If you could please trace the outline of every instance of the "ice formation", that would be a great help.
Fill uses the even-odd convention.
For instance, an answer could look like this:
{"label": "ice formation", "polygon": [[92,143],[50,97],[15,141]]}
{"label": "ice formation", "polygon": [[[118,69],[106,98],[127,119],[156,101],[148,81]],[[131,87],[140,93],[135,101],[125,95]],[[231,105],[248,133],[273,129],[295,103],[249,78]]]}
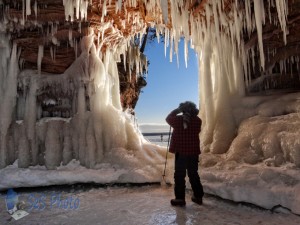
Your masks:
{"label": "ice formation", "polygon": [[[95,36],[92,32],[81,40],[81,54],[63,74],[55,75],[41,75],[41,62],[43,55],[43,46],[39,46],[38,59],[38,71],[24,70],[19,73],[17,65],[17,44],[13,46],[11,53],[9,52],[8,37],[3,36],[2,41],[6,41],[6,45],[0,49],[4,57],[1,68],[4,72],[1,77],[4,83],[1,87],[1,133],[1,167],[11,164],[18,159],[18,167],[25,168],[34,165],[44,165],[49,169],[55,169],[62,164],[66,165],[73,159],[79,160],[80,164],[88,168],[94,168],[99,163],[114,149],[127,149],[134,152],[141,150],[141,138],[139,132],[133,124],[127,113],[122,111],[120,99],[119,81],[117,65],[117,58],[112,51],[107,50],[102,61],[93,41]],[[146,59],[137,54],[136,48],[128,47],[130,65],[137,64],[137,68],[143,68]],[[57,104],[60,100],[60,107],[64,107],[68,111],[58,110],[52,113],[53,118],[47,118],[49,112],[43,110],[42,104]],[[45,100],[46,102],[37,102],[37,96],[48,91],[51,87],[50,93],[61,97]],[[18,120],[14,121],[14,110],[16,110]],[[23,91],[17,93],[17,87]]]}
{"label": "ice formation", "polygon": [[7,139],[9,128],[13,119],[12,117],[14,110],[16,102],[17,88],[17,78],[18,70],[16,65],[17,59],[17,47],[15,43],[10,54],[8,42],[9,41],[7,36],[2,34],[1,36],[4,47],[0,47],[0,51],[2,58],[1,67],[0,72],[1,70],[1,95],[0,122],[1,129],[0,132],[0,167],[6,166],[10,156],[15,155],[6,146],[13,144]]}
{"label": "ice formation", "polygon": [[[50,170],[56,167],[62,162],[65,164],[73,158],[78,159],[82,165],[92,168],[105,157],[105,153],[114,148],[140,149],[139,139],[133,130],[132,125],[121,109],[119,94],[119,83],[116,63],[123,57],[124,65],[129,64],[129,74],[134,66],[137,73],[141,73],[147,64],[147,60],[136,48],[131,46],[131,38],[136,35],[141,37],[145,31],[145,23],[135,11],[129,14],[125,21],[121,21],[123,28],[130,20],[134,25],[128,37],[124,37],[112,26],[112,22],[103,20],[112,1],[106,0],[101,3],[102,15],[97,37],[92,32],[81,40],[81,54],[77,49],[78,44],[69,30],[69,43],[76,53],[76,59],[70,68],[63,74],[51,77],[46,75],[39,79],[43,54],[43,45],[39,46],[37,63],[38,71],[22,71],[17,82],[16,76],[17,72],[14,66],[18,63],[17,45],[13,45],[11,55],[9,48],[1,47],[3,58],[1,66],[2,73],[1,100],[1,167],[11,164],[17,158],[21,157],[20,166],[25,167],[39,163],[45,163]],[[279,24],[286,43],[287,27],[287,0],[255,0],[235,1],[228,16],[224,11],[224,0],[209,0],[205,6],[205,17],[190,10],[184,0],[167,1],[163,0],[144,0],[145,9],[157,16],[153,18],[157,33],[165,33],[165,55],[168,45],[170,49],[170,62],[174,52],[178,55],[178,42],[184,37],[185,46],[184,55],[187,63],[188,43],[199,54],[200,100],[201,110],[200,115],[203,121],[203,130],[201,134],[203,152],[217,154],[228,153],[228,159],[240,160],[231,155],[239,155],[239,147],[233,147],[238,140],[233,140],[247,123],[247,119],[258,114],[245,114],[238,120],[237,110],[246,98],[245,91],[253,88],[265,78],[260,78],[253,82],[249,74],[256,66],[266,73],[271,72],[274,62],[265,63],[268,56],[264,53],[276,54],[263,47],[262,27],[266,19],[275,24]],[[54,121],[39,118],[47,117],[47,113],[36,101],[34,96],[48,88],[57,95],[63,89],[66,95],[72,98],[72,102],[63,102],[69,110],[51,112],[56,117],[71,117],[71,119],[60,118]],[[87,19],[87,8],[91,1],[79,0],[74,1],[64,0],[65,18],[70,21]],[[255,31],[257,32],[259,52],[245,45],[241,35],[245,31],[249,36]],[[117,1],[115,10],[119,11],[124,7],[137,7],[138,0]],[[56,22],[49,22],[52,43],[58,46],[60,41],[55,37],[56,29]],[[282,73],[291,62],[299,64],[299,58],[291,58],[281,61],[280,67]],[[23,26],[27,16],[31,14],[30,7],[31,1],[27,0],[23,6]],[[111,50],[101,51],[102,43],[111,38]],[[284,161],[292,161],[299,166],[298,156],[287,157],[285,152]],[[25,91],[16,99],[16,85]],[[277,157],[277,153],[263,154],[263,159]],[[113,37],[105,37],[105,32],[110,28],[113,32]],[[12,117],[15,106],[17,119],[22,121],[15,122]],[[53,61],[55,59],[55,46],[50,50]],[[289,146],[284,152],[290,151],[297,143]],[[260,57],[259,65],[255,65],[255,57]],[[277,18],[271,13],[271,8],[277,12]],[[3,41],[10,38],[2,34]],[[24,146],[20,151],[14,150],[21,148],[15,146]],[[168,21],[172,23],[172,27],[167,26]],[[122,42],[113,42],[117,39],[122,39]],[[33,10],[37,13],[36,2]],[[50,100],[41,104],[51,104]],[[260,146],[265,146],[263,142],[258,142]],[[11,88],[7,91],[8,83]],[[111,138],[118,136],[118,140]],[[16,133],[11,132],[17,129]]]}

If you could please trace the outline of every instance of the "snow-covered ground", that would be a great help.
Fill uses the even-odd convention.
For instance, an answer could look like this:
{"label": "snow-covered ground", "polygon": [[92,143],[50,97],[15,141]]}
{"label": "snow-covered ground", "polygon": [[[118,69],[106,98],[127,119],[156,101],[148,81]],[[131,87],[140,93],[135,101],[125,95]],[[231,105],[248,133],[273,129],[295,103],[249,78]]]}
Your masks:
{"label": "snow-covered ground", "polygon": [[[11,218],[9,214],[5,212],[4,194],[0,197],[0,224],[45,225],[62,224],[83,225],[81,224],[110,225],[161,225],[176,224],[181,225],[185,224],[194,225],[230,225],[234,224],[249,225],[259,224],[270,225],[277,225],[282,224],[295,225],[300,223],[300,217],[286,211],[280,212],[265,210],[249,205],[239,204],[209,196],[205,196],[203,205],[197,205],[190,200],[190,194],[188,190],[187,194],[187,203],[186,207],[180,208],[170,206],[170,199],[173,198],[173,191],[172,187],[153,185],[154,186],[134,187],[122,187],[90,188],[78,187],[66,189],[56,188],[49,188],[48,190],[18,191],[19,199],[26,202],[27,211],[29,215],[17,221]],[[79,204],[76,210],[68,208],[63,209],[51,200],[51,196],[60,194],[62,200],[69,198],[78,199]],[[44,195],[44,199],[39,205],[41,209],[35,208],[31,209],[33,202],[33,197],[41,199]]]}
{"label": "snow-covered ground", "polygon": [[[267,209],[282,208],[287,208],[295,214],[300,215],[300,176],[299,169],[295,169],[292,165],[278,168],[274,167],[269,167],[263,164],[253,166],[245,164],[238,164],[234,162],[228,163],[213,167],[200,168],[202,182],[206,193],[215,195],[238,202],[245,202],[254,204]],[[157,168],[161,168],[161,170],[149,168],[146,163],[143,167],[136,168],[132,167],[126,168],[119,165],[104,164],[100,164],[98,169],[88,169],[79,165],[78,161],[73,161],[66,166],[62,166],[55,170],[48,170],[43,166],[32,167],[25,169],[17,168],[17,163],[0,170],[0,174],[1,180],[0,185],[0,189],[4,190],[8,188],[27,187],[46,186],[58,184],[88,183],[93,182],[102,184],[111,183],[144,183],[161,182],[163,170],[163,165],[158,165]],[[168,154],[166,179],[169,183],[173,183],[173,154]],[[209,154],[203,154],[202,161],[209,161]],[[158,147],[153,146],[153,150]]]}

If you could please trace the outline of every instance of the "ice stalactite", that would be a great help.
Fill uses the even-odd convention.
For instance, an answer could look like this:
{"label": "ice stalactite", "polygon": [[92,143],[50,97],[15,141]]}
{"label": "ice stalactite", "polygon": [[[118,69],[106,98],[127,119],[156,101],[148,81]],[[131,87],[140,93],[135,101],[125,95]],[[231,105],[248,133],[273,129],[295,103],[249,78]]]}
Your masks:
{"label": "ice stalactite", "polygon": [[254,7],[256,26],[257,30],[258,40],[260,55],[260,60],[261,66],[264,71],[265,68],[265,62],[263,45],[262,32],[262,22],[264,19],[262,11],[263,7],[264,8],[262,0],[254,0]]}
{"label": "ice stalactite", "polygon": [[41,74],[41,66],[42,60],[44,53],[44,47],[43,45],[39,45],[38,52],[37,64],[38,70],[38,74]]}
{"label": "ice stalactite", "polygon": [[[85,0],[63,0],[63,3],[65,11],[65,17],[68,22],[69,18],[72,22],[74,19],[79,19],[84,20],[82,19],[87,18],[87,11],[89,2]],[[74,8],[75,10],[75,18],[74,17]]]}
{"label": "ice stalactite", "polygon": [[103,4],[102,5],[102,14],[101,21],[103,24],[104,20],[104,16],[106,16],[107,10],[107,0],[104,0]]}
{"label": "ice stalactite", "polygon": [[166,0],[160,0],[160,3],[163,16],[164,22],[166,25],[168,22],[168,1]]}
{"label": "ice stalactite", "polygon": [[37,0],[35,0],[34,7],[33,7],[35,15],[35,18],[37,18],[38,9],[37,4]]}
{"label": "ice stalactite", "polygon": [[285,1],[280,0],[276,0],[276,7],[279,21],[281,28],[283,32],[283,36],[284,42],[286,45],[287,41],[286,37],[288,32],[287,29],[287,25],[286,23],[288,10],[287,9],[287,2]]}
{"label": "ice stalactite", "polygon": [[31,0],[26,0],[26,16],[31,15]]}
{"label": "ice stalactite", "polygon": [[22,0],[22,18],[20,22],[23,27],[25,24],[25,0]]}
{"label": "ice stalactite", "polygon": [[[243,88],[243,81],[239,78],[242,72],[239,60],[235,49],[225,35],[220,35],[219,40],[213,36],[213,27],[210,32],[206,33],[205,41],[202,51],[202,60],[200,60],[200,77],[201,105],[206,106],[201,108],[201,117],[203,121],[203,130],[201,134],[202,138],[202,146],[204,151],[209,151],[216,154],[226,153],[235,135],[236,126],[237,126],[233,117],[232,106],[231,100],[232,96],[243,95],[243,92],[239,90]],[[222,48],[218,47],[219,45],[223,46]]]}
{"label": "ice stalactite", "polygon": [[213,94],[213,77],[211,69],[211,61],[210,61],[212,53],[212,48],[209,35],[206,35],[203,51],[201,53],[202,58],[199,58],[199,63],[200,67],[199,74],[201,74],[201,78],[199,87],[201,91],[200,99],[201,105],[206,106],[201,108],[201,116],[203,123],[203,127],[202,134],[205,133],[205,135],[202,141],[202,145],[204,146],[203,151],[209,151],[206,146],[209,146],[210,143],[212,143],[213,131],[215,125],[214,120],[215,122],[215,114]]}
{"label": "ice stalactite", "polygon": [[122,0],[118,0],[117,4],[116,5],[116,12],[120,11],[122,7]]}

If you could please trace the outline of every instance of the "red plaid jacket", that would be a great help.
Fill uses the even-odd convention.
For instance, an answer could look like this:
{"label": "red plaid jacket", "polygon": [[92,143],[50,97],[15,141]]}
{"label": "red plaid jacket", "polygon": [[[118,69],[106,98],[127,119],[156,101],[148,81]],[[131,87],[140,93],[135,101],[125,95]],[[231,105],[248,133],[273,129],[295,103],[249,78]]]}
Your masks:
{"label": "red plaid jacket", "polygon": [[201,130],[201,126],[202,122],[200,118],[198,116],[192,117],[186,129],[184,129],[183,124],[183,119],[182,115],[176,115],[178,114],[178,110],[174,110],[167,116],[166,121],[173,129],[170,145],[169,150],[172,154],[177,152],[186,155],[193,155],[197,154],[199,155],[201,153],[200,148],[200,143],[199,134]]}

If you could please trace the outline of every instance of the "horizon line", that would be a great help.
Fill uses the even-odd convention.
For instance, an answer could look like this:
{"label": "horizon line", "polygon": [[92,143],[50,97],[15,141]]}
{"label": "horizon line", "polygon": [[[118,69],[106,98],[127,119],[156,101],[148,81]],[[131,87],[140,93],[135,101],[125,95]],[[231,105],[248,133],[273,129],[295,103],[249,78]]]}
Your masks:
{"label": "horizon line", "polygon": [[169,124],[166,123],[142,123],[138,124],[138,126],[164,126]]}

